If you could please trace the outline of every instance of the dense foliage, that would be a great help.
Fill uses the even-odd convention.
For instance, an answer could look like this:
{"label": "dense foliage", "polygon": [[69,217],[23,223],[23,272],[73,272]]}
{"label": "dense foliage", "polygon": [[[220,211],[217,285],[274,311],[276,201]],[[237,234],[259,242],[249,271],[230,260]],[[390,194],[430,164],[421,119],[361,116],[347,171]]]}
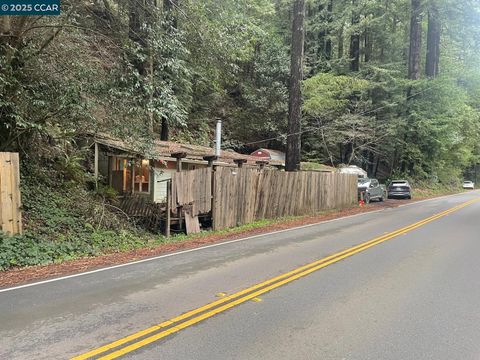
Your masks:
{"label": "dense foliage", "polygon": [[132,220],[127,218],[106,200],[113,195],[106,189],[101,188],[96,191],[87,191],[89,179],[73,165],[65,166],[58,163],[39,163],[25,162],[22,166],[22,194],[25,231],[23,235],[7,236],[0,231],[0,271],[15,266],[23,266],[45,264],[73,259],[80,257],[97,255],[107,252],[127,250],[159,244],[166,240],[162,236],[151,234],[136,227]]}

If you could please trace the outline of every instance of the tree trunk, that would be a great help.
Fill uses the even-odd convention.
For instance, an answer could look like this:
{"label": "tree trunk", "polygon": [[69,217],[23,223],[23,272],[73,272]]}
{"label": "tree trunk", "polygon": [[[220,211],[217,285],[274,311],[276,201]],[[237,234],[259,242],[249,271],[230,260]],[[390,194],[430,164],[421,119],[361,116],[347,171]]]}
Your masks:
{"label": "tree trunk", "polygon": [[8,63],[10,60],[10,56],[8,56],[8,53],[11,53],[11,49],[9,45],[12,35],[11,20],[11,16],[5,15],[7,16],[0,16],[0,56],[5,57],[5,59]]}
{"label": "tree trunk", "polygon": [[129,3],[129,38],[133,41],[145,46],[144,40],[141,34],[141,26],[142,18],[141,9],[138,5],[134,0],[130,0]]}
{"label": "tree trunk", "polygon": [[169,139],[169,130],[168,121],[166,118],[162,118],[161,127],[161,134],[160,139],[164,141],[168,141]]}
{"label": "tree trunk", "polygon": [[[129,36],[130,40],[140,45],[142,49],[146,51],[147,46],[146,35],[142,28],[142,24],[144,20],[144,12],[142,7],[138,5],[135,0],[130,0],[129,3],[128,13],[129,19]],[[140,57],[136,56],[132,61],[133,64],[137,70],[140,75],[145,76],[148,70],[148,66],[147,61],[143,61]]]}
{"label": "tree trunk", "polygon": [[421,0],[412,0],[411,18],[410,31],[410,44],[409,61],[408,78],[412,80],[416,80],[420,79],[420,57],[421,53],[422,33],[422,25]]}
{"label": "tree trunk", "polygon": [[2,35],[2,37],[7,36],[11,34],[11,18],[9,15],[5,15],[0,17],[0,35]]}
{"label": "tree trunk", "polygon": [[330,0],[327,6],[327,23],[328,21],[327,37],[325,47],[325,57],[328,61],[332,59],[332,51],[331,28],[333,21],[333,0]]}
{"label": "tree trunk", "polygon": [[373,46],[372,37],[370,29],[366,28],[368,29],[365,29],[364,38],[364,62],[367,63],[371,60],[373,52]]}
{"label": "tree trunk", "polygon": [[[326,60],[328,61],[332,59],[332,51],[331,30],[333,19],[333,0],[330,0],[327,5],[326,11],[327,13],[325,17],[322,16],[322,23],[326,23],[318,33],[318,43],[317,56],[319,60]],[[322,13],[325,9],[325,7],[322,3],[319,7],[319,12]]]}
{"label": "tree trunk", "polygon": [[286,171],[296,171],[300,169],[301,135],[301,108],[302,104],[301,83],[303,79],[303,68],[304,46],[305,31],[304,27],[305,15],[305,0],[295,0],[293,8],[292,34],[291,57],[291,72],[290,76],[289,109],[286,160]]}
{"label": "tree trunk", "polygon": [[164,0],[163,2],[164,10],[166,14],[167,20],[171,21],[171,26],[175,29],[177,29],[178,25],[178,19],[176,15],[175,14],[175,10],[178,5],[178,3],[177,5],[178,0]]}
{"label": "tree trunk", "polygon": [[[410,36],[409,62],[408,73],[408,78],[411,80],[419,80],[421,75],[420,70],[420,61],[422,38],[422,15],[421,0],[411,0],[411,13]],[[404,144],[414,143],[412,136],[415,136],[411,129],[412,129],[414,125],[411,119],[411,113],[410,104],[412,96],[412,87],[408,86],[407,93],[405,115],[407,122],[407,130],[403,136]],[[405,151],[405,145],[401,156],[400,165],[400,169],[402,173],[413,168],[413,165],[411,159],[406,158]]]}
{"label": "tree trunk", "polygon": [[[165,19],[166,20],[165,32],[170,33],[177,29],[178,25],[178,19],[176,15],[176,8],[178,5],[178,0],[163,0],[163,10],[165,14]],[[161,123],[161,128],[160,139],[164,141],[168,141],[170,132],[168,118],[162,118]],[[156,2],[158,0],[152,0]]]}
{"label": "tree trunk", "polygon": [[[321,15],[319,19],[320,22],[321,20],[322,25],[318,33],[317,50],[316,59],[317,57],[317,64],[322,62],[325,58],[326,45],[327,31],[327,27],[325,24],[325,19],[323,15],[324,9],[324,4],[321,3],[318,8],[318,11]],[[322,70],[317,67],[317,72]],[[308,18],[308,13],[307,16]]]}
{"label": "tree trunk", "polygon": [[[354,72],[358,72],[360,67],[360,42],[361,36],[358,28],[353,30],[353,32],[350,38],[350,70]],[[352,26],[355,27],[359,24],[359,16],[356,7],[356,0],[352,0],[353,9],[352,18]]]}
{"label": "tree trunk", "polygon": [[344,55],[344,25],[343,23],[339,30],[338,37],[338,50],[337,55],[338,59],[342,59]]}
{"label": "tree trunk", "polygon": [[431,78],[436,78],[439,74],[440,47],[441,31],[441,26],[438,15],[438,10],[433,3],[428,14],[428,24],[427,47],[426,64],[425,71],[426,75]]}

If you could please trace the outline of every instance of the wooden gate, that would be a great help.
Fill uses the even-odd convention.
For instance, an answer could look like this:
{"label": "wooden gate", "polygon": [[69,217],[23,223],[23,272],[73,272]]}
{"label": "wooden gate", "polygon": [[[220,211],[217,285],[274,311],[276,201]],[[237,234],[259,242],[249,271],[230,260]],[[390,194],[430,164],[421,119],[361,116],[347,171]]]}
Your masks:
{"label": "wooden gate", "polygon": [[0,153],[0,230],[6,233],[13,234],[22,233],[21,202],[20,189],[20,180],[19,157],[18,153]]}
{"label": "wooden gate", "polygon": [[171,212],[179,217],[180,226],[184,217],[187,234],[200,232],[199,215],[210,213],[212,204],[212,168],[202,168],[194,170],[174,173],[172,177],[170,203]]}

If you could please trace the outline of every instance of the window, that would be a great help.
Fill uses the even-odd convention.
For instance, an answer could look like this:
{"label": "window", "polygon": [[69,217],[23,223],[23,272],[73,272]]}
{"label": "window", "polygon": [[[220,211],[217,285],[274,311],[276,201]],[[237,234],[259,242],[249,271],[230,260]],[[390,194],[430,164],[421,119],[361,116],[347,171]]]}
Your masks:
{"label": "window", "polygon": [[147,193],[149,192],[150,178],[150,167],[149,160],[137,160],[135,163],[135,175],[134,188],[135,192],[140,192]]}

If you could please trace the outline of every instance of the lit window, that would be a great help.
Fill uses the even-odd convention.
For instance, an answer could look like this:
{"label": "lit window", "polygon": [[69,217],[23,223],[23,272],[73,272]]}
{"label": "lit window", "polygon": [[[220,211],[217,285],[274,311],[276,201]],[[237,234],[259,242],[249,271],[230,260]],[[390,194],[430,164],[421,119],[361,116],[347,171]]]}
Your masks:
{"label": "lit window", "polygon": [[149,193],[149,183],[150,171],[149,160],[145,160],[140,161],[136,161],[135,166],[135,179],[134,188],[136,192],[140,192]]}

